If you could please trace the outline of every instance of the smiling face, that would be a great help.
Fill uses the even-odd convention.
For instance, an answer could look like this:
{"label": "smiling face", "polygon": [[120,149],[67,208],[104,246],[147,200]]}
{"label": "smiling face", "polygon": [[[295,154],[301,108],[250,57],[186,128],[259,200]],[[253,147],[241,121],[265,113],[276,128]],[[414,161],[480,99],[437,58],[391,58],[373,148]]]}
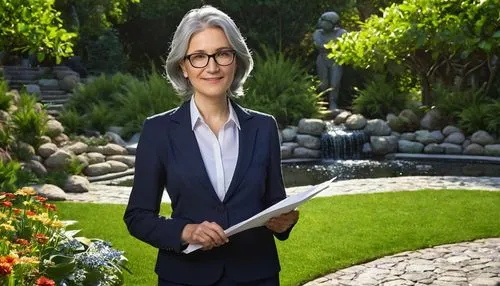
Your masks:
{"label": "smiling face", "polygon": [[[230,65],[222,66],[216,63],[213,56],[209,60],[208,65],[202,68],[194,68],[187,59],[183,60],[180,65],[185,77],[187,77],[192,85],[196,96],[215,97],[225,97],[227,91],[230,87],[233,81],[236,69],[236,58]],[[197,54],[206,54],[211,55],[226,51],[233,50],[223,30],[219,28],[209,27],[193,35],[190,40],[186,55],[193,55],[191,58],[197,57]]]}

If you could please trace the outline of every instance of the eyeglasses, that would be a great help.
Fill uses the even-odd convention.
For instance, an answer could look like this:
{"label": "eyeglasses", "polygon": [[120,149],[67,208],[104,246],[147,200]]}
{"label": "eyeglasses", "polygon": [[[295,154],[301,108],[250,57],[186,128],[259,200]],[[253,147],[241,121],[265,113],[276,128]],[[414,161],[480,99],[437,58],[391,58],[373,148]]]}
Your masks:
{"label": "eyeglasses", "polygon": [[232,64],[235,58],[236,51],[232,50],[222,50],[210,55],[205,53],[195,53],[188,55],[184,56],[185,61],[187,59],[194,68],[203,68],[207,66],[209,62],[210,58],[213,58],[216,63],[221,66],[227,66]]}

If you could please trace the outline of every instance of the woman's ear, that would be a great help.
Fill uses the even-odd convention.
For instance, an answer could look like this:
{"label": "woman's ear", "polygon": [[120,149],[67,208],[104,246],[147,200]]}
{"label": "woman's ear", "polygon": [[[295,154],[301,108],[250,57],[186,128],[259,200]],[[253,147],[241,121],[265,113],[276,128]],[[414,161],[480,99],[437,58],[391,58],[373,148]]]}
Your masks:
{"label": "woman's ear", "polygon": [[188,74],[186,69],[184,61],[183,63],[182,61],[179,65],[182,71],[185,78],[188,78]]}

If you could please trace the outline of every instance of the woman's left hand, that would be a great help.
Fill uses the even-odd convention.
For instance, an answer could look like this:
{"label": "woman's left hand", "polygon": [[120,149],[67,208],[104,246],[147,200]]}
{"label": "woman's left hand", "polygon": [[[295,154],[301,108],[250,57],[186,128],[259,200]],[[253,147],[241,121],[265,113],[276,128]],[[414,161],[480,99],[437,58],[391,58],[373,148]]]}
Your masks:
{"label": "woman's left hand", "polygon": [[287,230],[294,224],[298,221],[299,217],[299,212],[296,210],[289,212],[281,215],[277,217],[274,217],[270,219],[266,222],[266,227],[272,231],[276,233],[281,233]]}

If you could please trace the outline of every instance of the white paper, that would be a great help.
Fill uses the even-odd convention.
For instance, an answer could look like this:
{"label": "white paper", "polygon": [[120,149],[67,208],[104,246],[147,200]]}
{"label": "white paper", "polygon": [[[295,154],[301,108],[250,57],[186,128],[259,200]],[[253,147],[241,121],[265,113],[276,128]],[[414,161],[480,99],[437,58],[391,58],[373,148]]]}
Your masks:
{"label": "white paper", "polygon": [[[224,231],[227,237],[252,228],[263,226],[269,219],[291,211],[311,198],[320,192],[328,188],[331,182],[332,182],[337,178],[335,177],[320,184],[310,187],[309,190],[294,195],[286,198],[244,221],[230,227]],[[182,252],[187,254],[201,248],[203,245],[195,244],[189,244],[187,248]]]}

